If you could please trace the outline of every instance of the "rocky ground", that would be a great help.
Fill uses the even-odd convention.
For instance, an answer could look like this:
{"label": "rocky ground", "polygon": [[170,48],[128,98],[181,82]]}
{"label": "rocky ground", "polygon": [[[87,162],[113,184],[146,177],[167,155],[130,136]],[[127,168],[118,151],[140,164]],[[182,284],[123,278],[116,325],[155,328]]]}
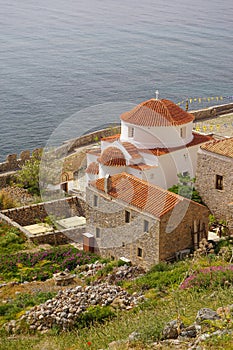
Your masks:
{"label": "rocky ground", "polygon": [[44,282],[39,282],[23,283],[13,282],[6,284],[2,284],[0,290],[1,298],[5,296],[5,301],[9,302],[9,295],[6,290],[11,289],[11,293],[19,294],[20,293],[35,293],[41,291],[56,291],[57,295],[52,299],[47,301],[43,304],[34,307],[28,311],[17,321],[13,320],[6,325],[6,329],[10,333],[18,332],[22,326],[22,321],[28,324],[29,330],[46,331],[56,326],[64,330],[72,329],[79,316],[91,306],[97,305],[102,306],[110,306],[114,309],[129,310],[136,306],[140,302],[144,300],[143,295],[135,293],[131,295],[115,284],[124,279],[130,280],[144,273],[142,269],[135,266],[129,266],[125,265],[120,267],[115,267],[111,273],[102,275],[101,272],[98,277],[93,281],[91,285],[85,286],[85,280],[87,277],[94,276],[105,267],[105,264],[97,262],[80,267],[76,269],[77,274],[70,284],[69,288],[66,286],[58,286],[53,278]]}
{"label": "rocky ground", "polygon": [[67,330],[72,328],[80,315],[90,307],[95,305],[106,306],[111,306],[115,308],[127,310],[131,309],[144,299],[144,297],[135,293],[131,296],[124,290],[121,287],[105,283],[101,283],[94,286],[85,286],[87,287],[78,286],[59,291],[55,298],[48,300],[43,304],[34,307],[23,315],[18,322],[12,320],[7,326],[7,330],[13,333],[19,329],[21,325],[21,321],[24,320],[29,326],[29,330],[46,331],[56,326],[64,330]]}

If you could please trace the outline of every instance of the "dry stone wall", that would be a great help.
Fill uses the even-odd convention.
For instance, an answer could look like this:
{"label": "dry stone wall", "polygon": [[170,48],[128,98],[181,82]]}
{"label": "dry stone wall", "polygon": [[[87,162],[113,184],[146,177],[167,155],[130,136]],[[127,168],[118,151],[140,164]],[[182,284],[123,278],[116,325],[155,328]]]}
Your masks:
{"label": "dry stone wall", "polygon": [[226,104],[217,106],[213,106],[208,108],[199,110],[191,111],[189,112],[192,113],[194,116],[196,121],[197,120],[206,119],[216,117],[224,114],[233,113],[233,103],[229,104]]}
{"label": "dry stone wall", "polygon": [[80,216],[85,216],[85,203],[82,199],[75,197],[71,197],[58,200],[42,203],[16,208],[5,210],[2,211],[2,215],[3,214],[15,222],[22,226],[34,224],[38,222],[38,221],[42,222],[47,216],[52,215],[57,218],[63,218],[77,215]]}

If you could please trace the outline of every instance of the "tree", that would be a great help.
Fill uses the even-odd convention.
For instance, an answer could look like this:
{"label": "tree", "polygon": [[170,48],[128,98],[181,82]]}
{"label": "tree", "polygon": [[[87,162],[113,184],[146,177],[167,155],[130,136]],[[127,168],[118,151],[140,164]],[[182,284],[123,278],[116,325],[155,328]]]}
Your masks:
{"label": "tree", "polygon": [[173,185],[172,187],[168,189],[169,191],[180,195],[184,197],[192,200],[198,203],[203,204],[202,200],[197,190],[194,188],[195,178],[191,178],[189,174],[184,175],[180,173],[178,174],[177,175],[178,179],[178,183],[177,185]]}
{"label": "tree", "polygon": [[40,195],[39,175],[42,150],[38,150],[38,152],[33,152],[32,157],[25,162],[23,166],[22,164],[21,170],[18,171],[16,179],[18,185],[28,190],[28,192],[32,194],[33,195]]}

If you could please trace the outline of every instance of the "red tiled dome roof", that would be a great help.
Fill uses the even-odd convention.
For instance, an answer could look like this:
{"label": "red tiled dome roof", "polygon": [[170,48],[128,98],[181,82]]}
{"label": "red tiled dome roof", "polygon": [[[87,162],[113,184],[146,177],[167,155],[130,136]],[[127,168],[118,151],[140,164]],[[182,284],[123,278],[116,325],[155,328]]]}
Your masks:
{"label": "red tiled dome roof", "polygon": [[121,120],[131,124],[143,126],[148,126],[152,127],[157,126],[169,126],[180,125],[188,123],[194,120],[194,116],[187,112],[182,109],[170,100],[162,99],[161,100],[155,99],[151,99],[141,103],[134,108],[130,111],[126,112],[121,115]]}
{"label": "red tiled dome roof", "polygon": [[95,162],[91,162],[93,163],[90,163],[86,170],[86,173],[90,174],[94,174],[95,175],[99,174],[99,164]]}
{"label": "red tiled dome roof", "polygon": [[109,166],[124,166],[126,165],[126,161],[123,153],[119,148],[115,147],[108,147],[102,152],[100,158],[99,156],[98,161],[104,165]]}

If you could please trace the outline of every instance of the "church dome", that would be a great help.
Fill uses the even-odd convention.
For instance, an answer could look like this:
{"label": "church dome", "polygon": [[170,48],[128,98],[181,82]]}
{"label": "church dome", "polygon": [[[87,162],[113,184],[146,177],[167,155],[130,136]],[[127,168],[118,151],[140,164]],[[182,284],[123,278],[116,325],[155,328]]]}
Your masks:
{"label": "church dome", "polygon": [[100,163],[106,166],[124,166],[126,165],[126,161],[123,153],[119,148],[115,147],[108,147],[102,152],[100,157],[98,159],[99,163]]}
{"label": "church dome", "polygon": [[170,100],[162,99],[151,99],[141,103],[134,108],[130,111],[126,112],[121,115],[121,120],[127,123],[136,125],[141,126],[151,127],[170,126],[176,126],[186,124],[194,120],[194,116],[187,112],[182,109]]}

